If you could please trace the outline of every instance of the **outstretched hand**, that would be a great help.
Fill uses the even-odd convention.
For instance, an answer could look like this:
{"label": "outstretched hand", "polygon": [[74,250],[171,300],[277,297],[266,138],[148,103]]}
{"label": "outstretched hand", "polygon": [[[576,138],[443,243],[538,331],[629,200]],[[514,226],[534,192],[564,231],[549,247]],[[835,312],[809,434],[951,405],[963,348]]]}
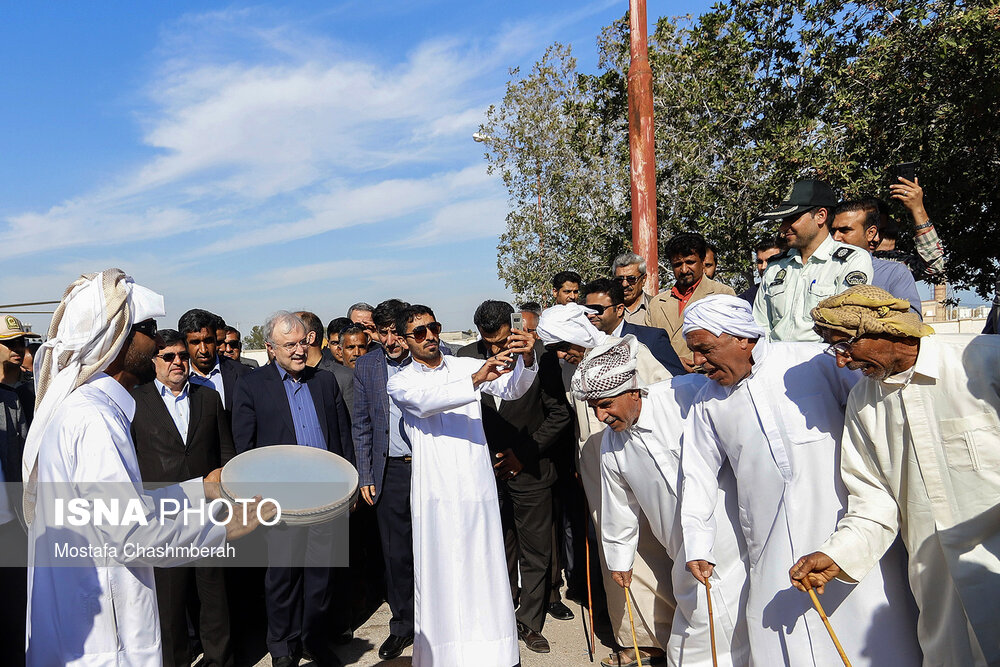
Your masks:
{"label": "outstretched hand", "polygon": [[820,595],[824,593],[825,585],[841,574],[841,568],[826,554],[817,551],[799,559],[789,571],[791,582],[798,590],[805,592],[811,588],[815,588]]}

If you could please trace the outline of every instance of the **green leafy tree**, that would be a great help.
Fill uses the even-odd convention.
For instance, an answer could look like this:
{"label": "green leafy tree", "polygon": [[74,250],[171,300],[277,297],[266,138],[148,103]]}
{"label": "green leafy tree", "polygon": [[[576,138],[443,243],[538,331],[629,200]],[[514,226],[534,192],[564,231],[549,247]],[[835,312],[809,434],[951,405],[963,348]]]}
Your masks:
{"label": "green leafy tree", "polygon": [[243,341],[244,348],[249,349],[264,349],[265,345],[265,339],[263,327],[259,325],[252,327],[249,334],[244,336]]}

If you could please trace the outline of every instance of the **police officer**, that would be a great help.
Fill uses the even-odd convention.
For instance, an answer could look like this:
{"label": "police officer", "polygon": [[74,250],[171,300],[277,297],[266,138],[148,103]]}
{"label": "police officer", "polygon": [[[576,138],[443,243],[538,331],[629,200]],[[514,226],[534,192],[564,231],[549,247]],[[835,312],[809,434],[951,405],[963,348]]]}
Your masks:
{"label": "police officer", "polygon": [[767,328],[771,339],[783,341],[821,341],[814,331],[810,311],[820,301],[855,285],[871,283],[873,272],[871,256],[866,250],[835,241],[830,235],[829,226],[838,199],[831,186],[821,181],[808,179],[797,181],[786,199],[776,208],[761,215],[761,219],[780,220],[779,236],[787,240],[788,250],[769,260],[753,307],[754,317],[758,323]]}

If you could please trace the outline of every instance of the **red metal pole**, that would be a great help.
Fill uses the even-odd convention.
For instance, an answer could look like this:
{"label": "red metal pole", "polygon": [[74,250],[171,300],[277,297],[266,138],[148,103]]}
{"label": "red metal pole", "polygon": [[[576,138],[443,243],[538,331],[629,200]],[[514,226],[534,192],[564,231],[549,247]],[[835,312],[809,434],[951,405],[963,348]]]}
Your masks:
{"label": "red metal pole", "polygon": [[652,85],[652,75],[648,60],[645,0],[630,0],[630,29],[631,59],[628,76],[629,130],[631,165],[632,234],[634,252],[645,259],[647,270],[645,285],[647,293],[654,295],[659,291],[658,258],[656,210],[656,185]]}

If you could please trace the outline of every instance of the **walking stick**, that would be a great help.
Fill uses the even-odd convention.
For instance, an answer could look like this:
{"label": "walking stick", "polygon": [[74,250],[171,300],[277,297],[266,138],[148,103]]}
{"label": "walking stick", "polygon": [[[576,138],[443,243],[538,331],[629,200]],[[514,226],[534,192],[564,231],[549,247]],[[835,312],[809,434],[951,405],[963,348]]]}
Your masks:
{"label": "walking stick", "polygon": [[820,616],[826,628],[836,647],[845,667],[852,667],[850,662],[843,649],[834,631],[822,606],[812,587],[806,578],[804,581],[808,587],[808,592],[812,600],[813,604]]}
{"label": "walking stick", "polygon": [[712,657],[713,667],[718,667],[715,637],[713,610],[710,591],[711,589],[711,585],[707,578],[705,582],[706,588],[706,592],[708,604],[708,611],[710,635],[711,653]]}
{"label": "walking stick", "polygon": [[624,588],[627,605],[627,608],[631,629],[636,660],[638,664],[638,667],[642,667],[642,663],[640,655],[635,631],[631,600],[630,591],[629,586]]}
{"label": "walking stick", "polygon": [[[585,549],[586,571],[587,594],[590,625],[589,639],[590,661],[594,662],[595,633],[594,630],[594,615],[592,601],[591,566],[590,561],[589,534],[589,529],[585,534]],[[589,518],[589,506],[587,517]]]}

